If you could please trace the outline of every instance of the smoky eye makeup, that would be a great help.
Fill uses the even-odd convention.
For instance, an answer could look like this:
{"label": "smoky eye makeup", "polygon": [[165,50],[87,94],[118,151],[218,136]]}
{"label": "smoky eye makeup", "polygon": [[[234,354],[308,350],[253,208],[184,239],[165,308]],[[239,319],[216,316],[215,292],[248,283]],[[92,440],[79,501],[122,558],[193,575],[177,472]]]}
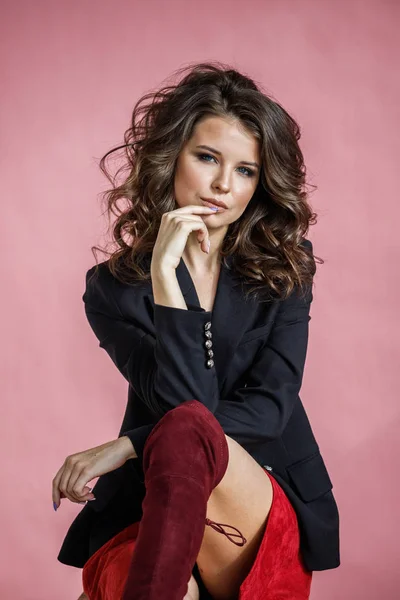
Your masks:
{"label": "smoky eye makeup", "polygon": [[[216,161],[215,157],[210,154],[204,153],[195,153],[196,155],[199,159],[200,160],[204,162],[211,162],[207,159],[210,158]],[[242,166],[237,168],[242,169],[246,172],[244,173],[246,177],[253,177],[257,174],[256,173],[255,171],[247,167]]]}

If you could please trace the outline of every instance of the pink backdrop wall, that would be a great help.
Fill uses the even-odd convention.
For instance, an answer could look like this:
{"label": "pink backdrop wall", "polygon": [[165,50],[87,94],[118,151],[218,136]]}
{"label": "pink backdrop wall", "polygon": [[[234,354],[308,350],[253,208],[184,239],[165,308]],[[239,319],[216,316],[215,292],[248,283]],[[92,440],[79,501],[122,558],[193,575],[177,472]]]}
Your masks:
{"label": "pink backdrop wall", "polygon": [[84,272],[94,263],[89,247],[98,242],[104,228],[97,194],[107,185],[95,162],[113,144],[121,141],[135,100],[184,63],[215,58],[232,64],[260,80],[302,125],[302,143],[311,182],[319,187],[311,200],[320,222],[310,233],[315,253],[327,261],[317,272],[310,328],[310,341],[302,397],[332,478],[341,516],[342,565],[339,569],[314,574],[312,600],[393,600],[399,597],[399,449],[399,319],[395,293],[399,290],[398,220],[400,216],[397,170],[399,158],[399,3],[387,1],[214,1],[80,2],[3,2],[1,32],[1,179],[2,321],[1,516],[0,597],[18,600],[72,600],[80,595],[81,571],[58,563],[56,558],[62,539],[81,506],[64,501],[56,514],[51,505],[51,481],[67,455],[116,438],[126,401],[127,385],[106,354],[99,349],[83,313]]}

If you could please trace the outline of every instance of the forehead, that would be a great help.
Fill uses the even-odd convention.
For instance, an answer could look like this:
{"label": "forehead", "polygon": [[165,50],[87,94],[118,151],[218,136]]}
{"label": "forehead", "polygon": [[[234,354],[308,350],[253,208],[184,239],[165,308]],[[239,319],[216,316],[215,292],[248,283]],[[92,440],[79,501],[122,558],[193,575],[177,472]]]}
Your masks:
{"label": "forehead", "polygon": [[232,153],[232,151],[240,151],[242,155],[245,151],[246,155],[240,158],[245,160],[256,160],[259,156],[259,140],[255,137],[253,133],[246,129],[240,121],[233,119],[229,120],[221,117],[211,116],[203,119],[196,124],[190,142],[195,145],[202,144],[206,144],[214,147],[224,154]]}

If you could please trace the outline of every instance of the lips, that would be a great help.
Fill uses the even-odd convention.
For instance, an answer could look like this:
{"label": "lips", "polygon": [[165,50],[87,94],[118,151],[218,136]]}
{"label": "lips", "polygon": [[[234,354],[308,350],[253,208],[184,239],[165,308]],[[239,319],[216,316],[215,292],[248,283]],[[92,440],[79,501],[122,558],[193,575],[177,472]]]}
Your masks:
{"label": "lips", "polygon": [[218,200],[210,198],[201,198],[202,201],[208,206],[216,206],[223,209],[227,209],[228,207],[222,200]]}

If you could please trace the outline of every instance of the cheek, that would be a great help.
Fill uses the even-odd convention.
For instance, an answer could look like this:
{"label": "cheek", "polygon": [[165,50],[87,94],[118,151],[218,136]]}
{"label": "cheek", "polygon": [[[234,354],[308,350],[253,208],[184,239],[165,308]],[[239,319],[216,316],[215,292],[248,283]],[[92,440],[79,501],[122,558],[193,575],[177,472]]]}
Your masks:
{"label": "cheek", "polygon": [[238,209],[242,212],[244,211],[254,194],[255,189],[254,191],[253,187],[247,186],[245,186],[239,190],[238,191],[236,196],[236,202]]}
{"label": "cheek", "polygon": [[177,168],[174,181],[174,189],[175,197],[179,205],[182,206],[193,202],[192,195],[200,189],[198,186],[198,177],[194,169],[187,165],[181,164],[179,168]]}
{"label": "cheek", "polygon": [[177,172],[175,180],[175,188],[179,190],[184,190],[188,191],[191,190],[197,193],[201,188],[201,184],[204,183],[204,176],[198,168],[194,165],[189,163],[190,164],[182,164],[182,165]]}

